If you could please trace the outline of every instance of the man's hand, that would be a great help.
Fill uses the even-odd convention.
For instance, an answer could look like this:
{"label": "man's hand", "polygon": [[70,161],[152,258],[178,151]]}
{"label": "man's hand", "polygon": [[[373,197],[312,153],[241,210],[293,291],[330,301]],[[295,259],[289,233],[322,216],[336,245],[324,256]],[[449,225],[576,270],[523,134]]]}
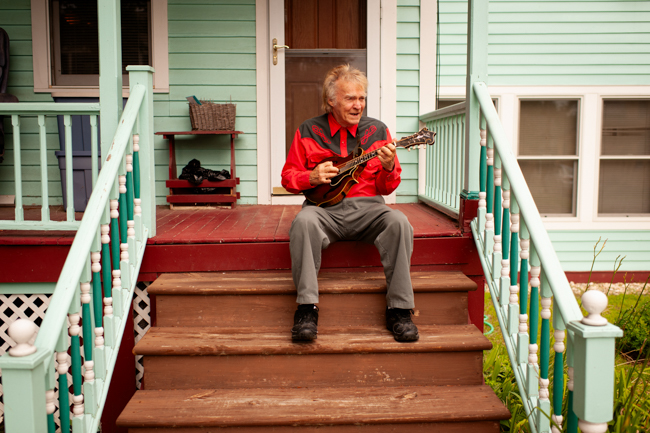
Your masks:
{"label": "man's hand", "polygon": [[316,186],[322,184],[331,184],[331,179],[337,175],[339,171],[339,169],[335,167],[331,161],[327,161],[320,164],[313,169],[310,175],[309,179],[311,186]]}
{"label": "man's hand", "polygon": [[383,147],[377,150],[377,155],[385,171],[391,172],[394,169],[396,153],[396,148],[393,143],[397,140],[393,138],[393,141],[387,144]]}

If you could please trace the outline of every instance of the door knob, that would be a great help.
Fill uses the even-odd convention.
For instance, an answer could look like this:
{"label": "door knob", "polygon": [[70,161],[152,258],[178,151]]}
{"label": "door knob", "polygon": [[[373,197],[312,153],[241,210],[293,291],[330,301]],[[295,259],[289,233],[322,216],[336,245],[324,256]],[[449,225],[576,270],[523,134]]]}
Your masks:
{"label": "door knob", "polygon": [[272,42],[273,42],[273,64],[276,65],[277,65],[277,50],[282,48],[287,49],[291,48],[290,47],[286,45],[277,45],[277,38],[274,38]]}

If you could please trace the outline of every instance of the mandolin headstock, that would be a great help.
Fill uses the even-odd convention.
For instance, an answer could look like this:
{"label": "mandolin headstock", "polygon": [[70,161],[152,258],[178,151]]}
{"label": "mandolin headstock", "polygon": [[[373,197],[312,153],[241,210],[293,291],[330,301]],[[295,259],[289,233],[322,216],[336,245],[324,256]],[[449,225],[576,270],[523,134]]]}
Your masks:
{"label": "mandolin headstock", "polygon": [[436,132],[430,131],[424,126],[421,130],[414,134],[406,137],[404,137],[395,143],[395,147],[400,147],[408,149],[410,151],[413,147],[417,146],[424,149],[428,145],[434,145]]}

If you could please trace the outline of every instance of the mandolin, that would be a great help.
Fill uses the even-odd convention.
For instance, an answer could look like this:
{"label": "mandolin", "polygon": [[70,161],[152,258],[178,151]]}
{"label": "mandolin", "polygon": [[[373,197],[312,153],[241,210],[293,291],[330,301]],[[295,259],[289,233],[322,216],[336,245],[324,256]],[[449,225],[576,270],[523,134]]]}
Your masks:
{"label": "mandolin", "polygon": [[[303,192],[308,201],[322,207],[334,205],[342,201],[351,188],[358,183],[359,176],[364,169],[367,162],[377,156],[377,149],[370,152],[364,153],[362,148],[358,150],[362,153],[357,155],[351,154],[344,158],[338,157],[327,158],[321,162],[332,161],[335,167],[339,169],[339,173],[331,179],[331,183],[319,185]],[[415,134],[403,138],[394,143],[395,146],[411,150],[412,147],[417,146],[423,147],[434,144],[436,132],[430,131],[425,127]]]}

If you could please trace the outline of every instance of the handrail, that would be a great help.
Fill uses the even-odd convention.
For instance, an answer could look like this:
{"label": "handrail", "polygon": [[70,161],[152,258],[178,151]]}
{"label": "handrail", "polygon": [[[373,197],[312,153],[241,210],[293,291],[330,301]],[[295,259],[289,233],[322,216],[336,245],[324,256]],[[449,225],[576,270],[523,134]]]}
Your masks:
{"label": "handrail", "polygon": [[[145,88],[142,84],[132,89],[112,144],[87,205],[87,210],[84,214],[78,232],[74,239],[48,307],[48,311],[67,311],[76,292],[78,282],[86,262],[78,259],[88,254],[99,224],[105,209],[129,140],[131,132],[135,123],[136,115],[145,94]],[[67,318],[62,315],[46,314],[35,342],[37,348],[53,352],[62,326]]]}
{"label": "handrail", "polygon": [[420,116],[420,121],[425,123],[440,119],[446,118],[460,114],[464,114],[466,110],[466,100],[440,109],[438,109],[427,113]]}
{"label": "handrail", "polygon": [[99,114],[100,107],[99,103],[68,103],[64,104],[52,102],[42,103],[19,102],[17,103],[0,103],[0,115],[61,115],[63,114],[78,115]]}
{"label": "handrail", "polygon": [[577,320],[581,320],[583,316],[550,239],[529,189],[511,147],[492,101],[486,85],[482,82],[476,82],[474,86],[474,91],[479,101],[482,114],[486,120],[491,135],[494,141],[494,146],[500,156],[502,169],[507,175],[518,202],[520,211],[524,219],[545,268],[549,282],[563,319],[566,323]]}
{"label": "handrail", "polygon": [[[585,432],[605,432],[609,421],[613,418],[614,358],[614,338],[622,336],[622,331],[599,315],[607,306],[607,296],[596,290],[587,291],[582,298],[583,307],[591,314],[584,318],[570,287],[500,121],[485,83],[475,82],[471,89],[476,97],[482,118],[480,129],[480,166],[475,168],[479,174],[480,191],[477,216],[470,224],[481,263],[528,420],[531,432],[542,433],[561,430],[564,422],[569,433],[577,433],[578,426]],[[554,349],[553,397],[551,402],[550,396],[551,322],[554,329]],[[568,366],[568,412],[563,413],[564,379],[564,363]],[[597,383],[598,393],[592,389]]]}
{"label": "handrail", "polygon": [[[18,344],[1,358],[5,407],[5,428],[8,433],[55,432],[55,386],[59,383],[59,425],[62,432],[92,432],[97,430],[105,403],[126,323],[132,319],[130,306],[148,236],[155,231],[155,212],[153,160],[153,116],[152,67],[129,67],[131,87],[130,95],[107,152],[79,227],[65,262],[34,344],[28,343],[38,329],[28,320],[18,320],[10,325],[8,333]],[[72,376],[72,402],[68,397],[68,371]],[[34,107],[39,116],[44,115]],[[72,416],[69,409],[73,403]]]}

